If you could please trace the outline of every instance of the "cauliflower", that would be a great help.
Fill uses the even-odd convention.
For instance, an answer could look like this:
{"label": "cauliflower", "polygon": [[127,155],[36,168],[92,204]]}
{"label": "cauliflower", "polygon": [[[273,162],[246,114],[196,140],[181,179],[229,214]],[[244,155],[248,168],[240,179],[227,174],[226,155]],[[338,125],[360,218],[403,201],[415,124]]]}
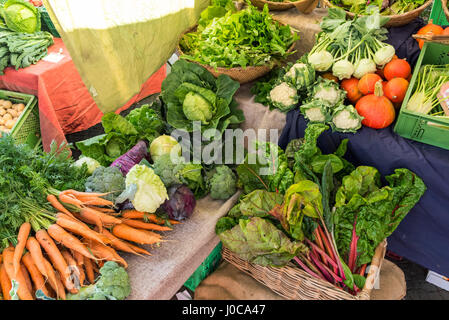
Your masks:
{"label": "cauliflower", "polygon": [[284,112],[291,110],[295,107],[299,100],[296,89],[284,81],[273,88],[270,92],[268,98],[274,106],[278,108]]}
{"label": "cauliflower", "polygon": [[117,196],[125,189],[125,178],[118,167],[105,167],[101,166],[96,168],[91,176],[86,179],[85,187],[87,192],[111,193],[104,197],[105,198],[113,202]]}
{"label": "cauliflower", "polygon": [[297,62],[291,67],[284,77],[286,81],[296,87],[296,89],[301,90],[306,88],[312,84],[315,80],[315,70],[310,64]]}
{"label": "cauliflower", "polygon": [[115,262],[113,261],[107,261],[100,270],[100,276],[96,283],[91,285],[82,287],[77,294],[67,294],[67,300],[123,300],[131,294],[131,288],[128,274],[125,269]]}
{"label": "cauliflower", "polygon": [[301,111],[303,114],[309,121],[314,122],[321,122],[323,123],[328,121],[329,119],[329,110],[331,107],[329,103],[327,101],[315,99],[316,100],[313,100],[308,103],[301,106]]}
{"label": "cauliflower", "polygon": [[210,189],[210,194],[211,198],[216,199],[225,200],[231,197],[236,191],[236,177],[233,171],[228,167],[224,165],[216,167],[210,178],[208,182]]}
{"label": "cauliflower", "polygon": [[344,100],[346,96],[346,92],[343,90],[341,90],[338,83],[334,81],[320,77],[313,89],[311,93],[311,100],[323,100],[327,102],[332,106],[336,106]]}
{"label": "cauliflower", "polygon": [[361,123],[363,119],[352,105],[344,106],[346,105],[341,105],[335,109],[333,114],[332,121],[331,125],[335,131],[346,132],[355,132],[361,128]]}

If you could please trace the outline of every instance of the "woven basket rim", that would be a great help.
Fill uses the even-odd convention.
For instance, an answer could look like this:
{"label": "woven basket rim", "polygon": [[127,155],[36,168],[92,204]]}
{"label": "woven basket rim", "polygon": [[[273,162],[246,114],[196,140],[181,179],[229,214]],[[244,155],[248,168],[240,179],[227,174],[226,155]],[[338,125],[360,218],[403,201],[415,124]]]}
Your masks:
{"label": "woven basket rim", "polygon": [[[281,268],[267,267],[254,264],[244,260],[227,248],[223,246],[223,258],[236,267],[252,276],[249,269],[245,269],[244,266],[236,264],[234,262],[227,259],[229,256],[246,264],[251,266],[255,269],[261,269],[273,272],[278,272],[280,269],[283,272],[290,272],[298,274],[307,281],[315,287],[319,287],[325,290],[328,290],[328,295],[334,295],[335,298],[351,300],[358,300],[369,299],[371,293],[372,287],[368,287],[374,285],[375,279],[380,271],[384,258],[387,244],[387,240],[385,238],[377,247],[370,265],[370,270],[366,278],[365,285],[361,292],[356,295],[353,295],[345,291],[340,290],[328,282],[320,279],[316,279],[300,268],[289,262],[287,266]],[[283,294],[268,286],[270,289],[287,298],[292,299],[292,297]],[[255,277],[253,278],[267,286],[263,281]]]}
{"label": "woven basket rim", "polygon": [[[405,13],[397,15],[386,15],[381,17],[386,17],[390,19],[386,24],[391,23],[393,19],[397,19],[406,18],[422,11],[426,8],[433,3],[433,0],[427,0],[424,4],[417,8],[411,11],[409,11]],[[323,0],[325,4],[329,7],[341,8],[342,9],[346,12],[346,14],[353,18],[356,14],[346,10],[340,7],[333,4],[328,0]]]}
{"label": "woven basket rim", "polygon": [[302,0],[296,1],[280,2],[276,2],[265,0],[251,0],[251,2],[253,1],[266,3],[269,4],[282,6],[283,5],[289,5],[287,6],[292,7],[291,5],[293,5],[304,2],[308,2],[311,0]]}
{"label": "woven basket rim", "polygon": [[[212,69],[216,72],[220,73],[227,72],[233,72],[253,70],[257,70],[267,68],[271,68],[279,62],[281,61],[274,58],[271,62],[265,65],[255,66],[238,67],[227,68],[223,67],[215,67],[197,62],[198,61],[190,61],[200,65],[207,69]],[[190,28],[189,28],[181,34],[180,39],[181,40],[184,35],[195,30],[199,26],[196,25]],[[177,48],[178,52],[182,55],[184,54],[180,46],[180,42],[178,40]],[[296,43],[295,41],[287,51],[289,53],[293,51],[295,47]],[[273,18],[272,19],[285,26],[285,24]],[[294,32],[292,29],[292,35]]]}

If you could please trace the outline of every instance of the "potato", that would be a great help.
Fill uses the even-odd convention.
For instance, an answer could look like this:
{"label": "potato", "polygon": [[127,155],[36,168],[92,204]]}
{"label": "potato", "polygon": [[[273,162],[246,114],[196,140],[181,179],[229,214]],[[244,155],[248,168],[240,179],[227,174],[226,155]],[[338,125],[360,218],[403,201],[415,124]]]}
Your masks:
{"label": "potato", "polygon": [[17,111],[21,112],[25,109],[25,105],[22,103],[18,103],[20,104],[16,104]]}
{"label": "potato", "polygon": [[3,119],[4,121],[11,120],[12,120],[13,117],[12,116],[10,113],[5,113],[7,114],[3,115]]}
{"label": "potato", "polygon": [[5,108],[6,109],[10,109],[12,106],[12,102],[10,101],[5,101],[3,104],[3,105]]}
{"label": "potato", "polygon": [[6,120],[5,127],[8,129],[12,129],[14,126],[16,121],[14,120],[8,120],[7,122]]}
{"label": "potato", "polygon": [[9,108],[7,112],[12,115],[13,118],[17,118],[18,116],[18,112],[15,110],[11,108],[10,110]]}
{"label": "potato", "polygon": [[0,116],[2,116],[6,114],[6,110],[2,107],[0,107]]}

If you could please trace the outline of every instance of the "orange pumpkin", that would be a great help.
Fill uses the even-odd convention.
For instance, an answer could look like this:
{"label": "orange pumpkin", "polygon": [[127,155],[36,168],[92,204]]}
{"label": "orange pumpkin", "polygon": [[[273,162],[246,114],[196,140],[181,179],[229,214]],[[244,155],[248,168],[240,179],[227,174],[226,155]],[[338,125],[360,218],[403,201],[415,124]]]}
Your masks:
{"label": "orange pumpkin", "polygon": [[391,102],[396,103],[401,103],[405,97],[408,87],[409,83],[406,79],[400,78],[394,78],[389,81],[386,84],[384,88],[384,93],[385,95]]}
{"label": "orange pumpkin", "polygon": [[406,79],[410,76],[411,72],[411,67],[409,63],[404,59],[394,59],[385,65],[384,70],[384,75],[386,80],[390,80],[397,77]]}
{"label": "orange pumpkin", "polygon": [[[443,29],[441,26],[433,24],[433,20],[431,19],[428,24],[421,28],[417,33],[418,35],[433,34],[437,35],[442,34],[444,30]],[[424,44],[424,40],[420,39],[417,39],[420,48],[421,50]]]}
{"label": "orange pumpkin", "polygon": [[382,80],[381,76],[375,73],[368,73],[370,74],[365,74],[360,80],[358,84],[358,88],[363,95],[366,95],[374,93],[375,85],[379,80]]}
{"label": "orange pumpkin", "polygon": [[364,117],[362,124],[368,127],[376,129],[380,129],[385,128],[392,124],[396,116],[395,108],[392,103],[388,98],[383,95],[382,85],[382,81],[378,81],[375,86],[375,90],[374,94],[367,95],[361,98],[357,103],[355,107],[360,116]]}
{"label": "orange pumpkin", "polygon": [[358,79],[353,77],[354,78],[346,79],[342,80],[341,84],[341,88],[345,90],[347,94],[347,98],[350,102],[354,104],[363,96],[361,92],[359,91],[358,86],[359,81]]}

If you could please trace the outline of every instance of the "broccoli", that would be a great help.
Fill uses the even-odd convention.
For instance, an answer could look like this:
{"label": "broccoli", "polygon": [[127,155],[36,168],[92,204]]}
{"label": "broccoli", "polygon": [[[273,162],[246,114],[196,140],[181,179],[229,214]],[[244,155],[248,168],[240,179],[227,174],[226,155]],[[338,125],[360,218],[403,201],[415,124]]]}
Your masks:
{"label": "broccoli", "polygon": [[153,168],[155,173],[160,177],[166,188],[176,184],[181,184],[180,179],[176,176],[176,172],[178,172],[184,165],[184,158],[180,157],[174,161],[172,161],[170,152],[162,155],[157,158],[154,162]]}
{"label": "broccoli", "polygon": [[232,170],[228,167],[224,165],[216,166],[215,170],[208,174],[209,177],[208,182],[210,190],[210,194],[211,198],[216,199],[225,200],[231,197],[236,191],[236,177]]}
{"label": "broccoli", "polygon": [[86,179],[85,187],[87,192],[98,192],[102,193],[113,192],[104,197],[113,202],[117,196],[126,188],[125,182],[125,178],[118,167],[105,167],[101,166],[94,170],[93,174]]}
{"label": "broccoli", "polygon": [[128,274],[125,269],[115,262],[113,261],[107,261],[100,270],[100,276],[96,283],[85,287],[82,287],[77,294],[67,294],[67,300],[123,300],[131,294],[131,288]]}

